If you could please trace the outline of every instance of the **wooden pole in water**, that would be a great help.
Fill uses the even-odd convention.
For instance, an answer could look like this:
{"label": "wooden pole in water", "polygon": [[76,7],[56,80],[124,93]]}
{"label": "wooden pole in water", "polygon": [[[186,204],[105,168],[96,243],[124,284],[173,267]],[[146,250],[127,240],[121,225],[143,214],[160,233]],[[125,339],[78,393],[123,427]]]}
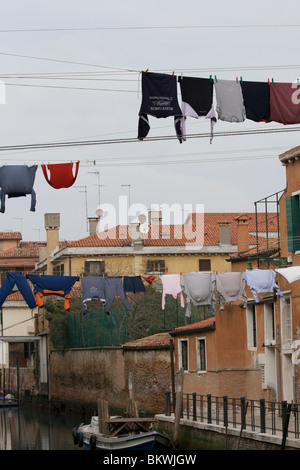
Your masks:
{"label": "wooden pole in water", "polygon": [[98,399],[98,427],[99,433],[104,434],[108,434],[108,423],[106,423],[102,420],[109,419],[109,410],[108,401],[107,401],[103,399]]}
{"label": "wooden pole in water", "polygon": [[176,404],[175,409],[174,440],[174,444],[176,448],[178,447],[179,439],[179,431],[181,412],[182,408],[183,388],[184,371],[182,367],[180,370],[176,372]]}

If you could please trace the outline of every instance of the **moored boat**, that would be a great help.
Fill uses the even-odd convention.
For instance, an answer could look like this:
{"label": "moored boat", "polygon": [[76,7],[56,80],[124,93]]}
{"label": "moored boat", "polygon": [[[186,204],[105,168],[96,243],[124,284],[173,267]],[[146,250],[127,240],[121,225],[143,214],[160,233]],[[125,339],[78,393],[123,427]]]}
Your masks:
{"label": "moored boat", "polygon": [[97,416],[93,416],[89,425],[82,424],[72,430],[74,444],[87,450],[106,450],[110,451],[119,450],[142,450],[161,451],[171,447],[171,443],[169,437],[161,433],[154,430],[147,429],[147,425],[151,424],[157,420],[150,418],[133,418],[113,417],[103,420],[107,426],[108,432],[104,434],[99,432],[99,422]]}
{"label": "moored boat", "polygon": [[8,394],[4,396],[3,392],[0,392],[0,407],[9,407],[18,406],[18,401],[13,395],[9,394]]}

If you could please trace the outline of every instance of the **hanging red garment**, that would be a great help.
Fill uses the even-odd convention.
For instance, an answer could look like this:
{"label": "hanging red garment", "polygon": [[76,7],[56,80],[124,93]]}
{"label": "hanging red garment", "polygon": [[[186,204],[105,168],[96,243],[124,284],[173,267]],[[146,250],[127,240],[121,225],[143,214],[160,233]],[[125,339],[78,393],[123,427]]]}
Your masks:
{"label": "hanging red garment", "polygon": [[[77,177],[78,172],[79,168],[79,162],[77,160],[75,170],[75,175],[73,175],[73,162],[67,163],[41,165],[46,180],[53,188],[58,189],[63,188],[67,188],[73,185]],[[50,178],[48,177],[47,170],[49,170],[50,174]]]}

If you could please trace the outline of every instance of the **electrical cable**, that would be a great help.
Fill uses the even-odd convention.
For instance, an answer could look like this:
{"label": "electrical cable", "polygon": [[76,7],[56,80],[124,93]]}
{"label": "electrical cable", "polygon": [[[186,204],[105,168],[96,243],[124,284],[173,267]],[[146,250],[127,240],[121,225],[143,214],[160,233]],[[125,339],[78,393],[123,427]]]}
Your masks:
{"label": "electrical cable", "polygon": [[[24,144],[5,146],[0,146],[0,152],[13,150],[38,149],[43,149],[85,146],[102,145],[126,143],[135,143],[141,141],[137,138],[124,138],[122,139],[111,139],[101,140],[79,141],[53,142],[46,143]],[[300,127],[286,127],[280,128],[261,129],[251,130],[225,131],[219,131],[214,133],[214,138],[219,137],[250,135],[258,135],[275,133],[296,132],[300,132]],[[178,140],[177,136],[171,135],[169,136],[164,136],[148,137],[144,139],[144,142],[164,141],[173,140]],[[211,138],[211,133],[199,133],[197,134],[191,134],[187,135],[187,139],[204,138]]]}
{"label": "electrical cable", "polygon": [[166,26],[133,26],[121,27],[123,26],[115,27],[91,27],[69,28],[47,28],[25,29],[5,29],[0,30],[0,33],[14,33],[37,32],[52,32],[75,31],[92,31],[127,30],[149,30],[192,29],[238,29],[265,28],[299,28],[300,24],[254,24],[244,25],[238,24],[240,25],[192,25],[186,26],[182,25]]}

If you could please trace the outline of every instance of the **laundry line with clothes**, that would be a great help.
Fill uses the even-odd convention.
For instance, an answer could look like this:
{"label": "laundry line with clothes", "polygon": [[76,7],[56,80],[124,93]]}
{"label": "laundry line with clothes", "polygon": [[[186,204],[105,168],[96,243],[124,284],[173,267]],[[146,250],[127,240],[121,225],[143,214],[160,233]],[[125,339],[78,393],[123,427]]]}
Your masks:
{"label": "laundry line with clothes", "polygon": [[61,275],[51,275],[14,272],[7,272],[6,277],[0,289],[0,308],[16,286],[22,296],[30,309],[37,307],[44,308],[44,296],[57,296],[64,299],[64,309],[69,312],[70,308],[71,292],[76,282],[81,282],[82,294],[82,313],[87,314],[87,302],[96,300],[102,303],[105,313],[109,314],[111,307],[116,296],[120,297],[126,309],[130,311],[131,307],[127,298],[126,293],[130,292],[132,293],[145,292],[146,289],[141,276],[87,276],[84,277]]}
{"label": "laundry line with clothes", "polygon": [[[0,167],[0,200],[1,204],[0,209],[1,214],[5,212],[5,197],[14,198],[30,195],[31,199],[30,211],[35,212],[36,202],[36,193],[34,189],[34,184],[38,167],[37,163],[31,166],[23,165],[4,165]],[[79,170],[79,161],[75,162],[43,164],[42,163],[41,168],[46,181],[51,187],[55,189],[70,188],[75,182],[77,178]]]}
{"label": "laundry line with clothes", "polygon": [[284,302],[285,298],[276,281],[276,272],[283,276],[290,282],[300,280],[300,266],[276,269],[257,269],[235,272],[192,272],[184,274],[177,274],[161,275],[161,279],[163,288],[162,295],[162,309],[165,309],[166,295],[171,295],[175,299],[180,299],[180,304],[183,309],[186,304],[186,316],[190,318],[192,305],[197,306],[203,306],[210,305],[213,316],[215,315],[217,302],[219,303],[220,311],[223,311],[225,306],[234,301],[241,301],[243,309],[247,307],[247,301],[246,286],[249,287],[256,303],[260,301],[258,294],[263,293],[276,292]]}
{"label": "laundry line with clothes", "polygon": [[[182,76],[151,72],[147,70],[141,73],[141,80],[142,98],[139,112],[138,129],[138,139],[143,140],[148,134],[150,130],[149,116],[160,118],[173,117],[176,135],[180,143],[186,140],[186,121],[188,117],[199,119],[204,118],[210,121],[210,140],[212,144],[214,127],[218,120],[234,123],[240,123],[248,119],[257,123],[261,122],[268,123],[273,121],[284,125],[300,123],[300,114],[299,99],[300,87],[299,80],[291,83],[277,83],[272,79],[265,82],[259,81],[245,81],[241,78],[233,80],[218,79],[217,76],[208,78]],[[181,94],[181,104],[179,103],[177,81]]]}
{"label": "laundry line with clothes", "polygon": [[190,317],[192,306],[210,306],[213,314],[215,314],[217,301],[222,312],[226,304],[240,300],[244,309],[247,305],[246,285],[249,287],[256,303],[260,301],[258,293],[276,292],[284,302],[285,298],[276,281],[276,272],[284,277],[290,283],[300,280],[300,266],[276,269],[258,269],[234,272],[190,272],[183,274],[170,274],[126,276],[66,276],[11,272],[6,272],[6,277],[0,289],[0,308],[11,293],[15,284],[30,309],[37,307],[44,308],[44,296],[57,296],[64,299],[64,310],[70,310],[71,291],[76,282],[80,281],[82,290],[81,299],[81,311],[84,316],[88,311],[88,302],[97,301],[101,304],[105,313],[109,314],[116,296],[120,299],[128,312],[132,309],[126,294],[146,293],[145,282],[151,284],[159,278],[162,288],[162,300],[161,309],[165,311],[166,301],[166,296],[171,296],[177,300],[179,295],[181,308],[186,308],[185,316]]}

